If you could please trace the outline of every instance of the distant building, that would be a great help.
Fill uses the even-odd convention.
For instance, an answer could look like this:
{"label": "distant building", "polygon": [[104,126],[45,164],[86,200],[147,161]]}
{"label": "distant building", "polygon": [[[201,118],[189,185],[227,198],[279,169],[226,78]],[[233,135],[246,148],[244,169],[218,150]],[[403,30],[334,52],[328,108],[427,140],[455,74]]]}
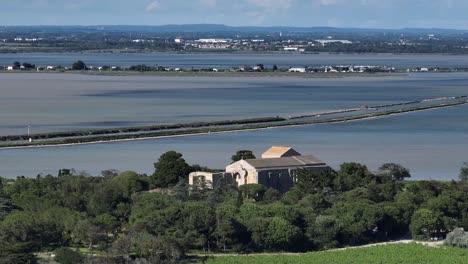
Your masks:
{"label": "distant building", "polygon": [[284,47],[284,51],[297,51],[300,49],[297,47]]}
{"label": "distant building", "polygon": [[327,44],[337,43],[346,44],[352,44],[352,42],[348,40],[344,40],[328,39],[319,39],[315,41],[319,43],[323,46],[325,46]]}
{"label": "distant building", "polygon": [[227,43],[231,42],[231,40],[225,39],[199,39],[194,42],[205,43]]}
{"label": "distant building", "polygon": [[287,71],[292,72],[297,72],[304,73],[306,72],[306,68],[301,68],[293,67],[295,68],[291,68]]}
{"label": "distant building", "polygon": [[14,66],[7,66],[6,70],[7,69],[9,71],[13,71],[15,69]]}
{"label": "distant building", "polygon": [[239,186],[247,184],[261,184],[267,187],[274,188],[282,192],[286,192],[293,186],[296,181],[296,171],[302,169],[320,171],[327,169],[328,165],[314,156],[310,155],[303,155],[289,147],[272,147],[264,153],[260,159],[241,160],[226,167],[225,173],[216,173],[196,172],[189,174],[189,181],[192,186],[198,181],[209,182],[208,187],[214,188],[222,181],[235,186]]}

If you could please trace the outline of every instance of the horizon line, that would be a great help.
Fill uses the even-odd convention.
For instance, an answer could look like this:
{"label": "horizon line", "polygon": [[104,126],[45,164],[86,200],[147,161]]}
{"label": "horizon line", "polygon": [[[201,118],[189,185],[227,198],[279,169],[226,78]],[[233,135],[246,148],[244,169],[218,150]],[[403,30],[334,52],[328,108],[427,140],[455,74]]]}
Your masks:
{"label": "horizon line", "polygon": [[232,25],[213,23],[192,23],[188,24],[161,24],[157,25],[141,24],[75,24],[59,24],[55,25],[51,24],[44,24],[34,25],[30,24],[4,25],[0,25],[0,27],[68,27],[165,27],[200,26],[217,26],[229,28],[261,28],[266,29],[273,28],[296,29],[312,29],[319,28],[338,29],[361,30],[386,30],[390,31],[407,30],[434,30],[457,31],[468,31],[468,29],[447,28],[429,27],[413,27],[391,28],[367,27],[347,27],[325,26],[321,25],[313,26],[302,26],[280,25],[261,25],[257,26],[253,25]]}

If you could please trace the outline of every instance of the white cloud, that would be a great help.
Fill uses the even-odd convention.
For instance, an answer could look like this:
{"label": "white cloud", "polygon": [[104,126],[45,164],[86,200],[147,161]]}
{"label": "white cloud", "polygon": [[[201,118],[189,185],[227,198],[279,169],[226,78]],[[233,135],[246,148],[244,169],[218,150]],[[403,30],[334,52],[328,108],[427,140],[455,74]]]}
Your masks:
{"label": "white cloud", "polygon": [[290,8],[295,0],[247,0],[248,3],[268,10],[286,10]]}
{"label": "white cloud", "polygon": [[337,4],[337,0],[320,0],[319,3],[320,1],[320,5],[326,6],[335,5]]}
{"label": "white cloud", "polygon": [[217,0],[199,0],[199,2],[203,7],[210,8],[216,8],[217,6]]}
{"label": "white cloud", "polygon": [[146,11],[149,12],[156,12],[160,7],[160,5],[158,1],[153,1],[149,3],[146,7]]}

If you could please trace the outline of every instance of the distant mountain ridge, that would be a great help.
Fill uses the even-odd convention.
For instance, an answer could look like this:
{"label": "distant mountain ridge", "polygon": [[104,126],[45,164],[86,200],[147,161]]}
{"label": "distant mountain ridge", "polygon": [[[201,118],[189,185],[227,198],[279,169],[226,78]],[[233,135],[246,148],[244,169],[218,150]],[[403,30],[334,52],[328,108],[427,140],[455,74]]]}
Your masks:
{"label": "distant mountain ridge", "polygon": [[265,33],[282,32],[305,33],[324,33],[328,32],[341,33],[409,33],[414,34],[418,33],[437,34],[445,34],[468,33],[468,30],[435,28],[413,28],[391,29],[365,28],[349,28],[327,27],[301,27],[279,26],[268,26],[264,27],[256,26],[229,26],[221,24],[182,24],[178,25],[174,24],[169,24],[167,25],[150,26],[146,25],[102,25],[82,26],[78,25],[62,26],[39,25],[37,26],[2,26],[0,29],[36,29],[34,28],[61,30],[66,29],[71,29],[111,31],[120,31],[159,32],[165,33],[170,32],[184,32],[188,33],[193,32],[197,32],[201,33],[206,32],[246,32],[251,33],[260,32]]}

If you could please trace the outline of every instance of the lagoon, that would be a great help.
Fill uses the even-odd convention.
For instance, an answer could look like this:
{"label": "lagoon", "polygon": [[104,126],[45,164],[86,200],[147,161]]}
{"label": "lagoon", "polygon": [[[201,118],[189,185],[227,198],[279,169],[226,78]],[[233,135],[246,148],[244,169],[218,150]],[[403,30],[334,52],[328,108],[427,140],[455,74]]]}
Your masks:
{"label": "lagoon", "polygon": [[[72,74],[0,74],[0,134],[25,133],[28,124],[37,132],[152,124],[294,114],[298,114],[368,105],[468,94],[468,73],[422,73],[390,77],[358,77],[331,79],[323,78],[313,79],[299,78],[189,77],[95,76]],[[414,179],[430,179],[445,180],[456,179],[460,167],[468,158],[468,106],[461,106],[355,122],[274,129],[267,130],[141,141],[60,147],[0,150],[0,175],[11,178],[22,175],[33,178],[40,173],[56,175],[60,168],[73,168],[95,174],[105,169],[134,170],[143,173],[152,173],[152,164],[166,150],[176,150],[184,154],[188,162],[222,168],[229,162],[229,158],[237,149],[253,149],[257,155],[272,145],[288,145],[296,148],[302,153],[316,155],[335,168],[345,161],[363,162],[374,170],[383,162],[397,162],[412,169]]]}

